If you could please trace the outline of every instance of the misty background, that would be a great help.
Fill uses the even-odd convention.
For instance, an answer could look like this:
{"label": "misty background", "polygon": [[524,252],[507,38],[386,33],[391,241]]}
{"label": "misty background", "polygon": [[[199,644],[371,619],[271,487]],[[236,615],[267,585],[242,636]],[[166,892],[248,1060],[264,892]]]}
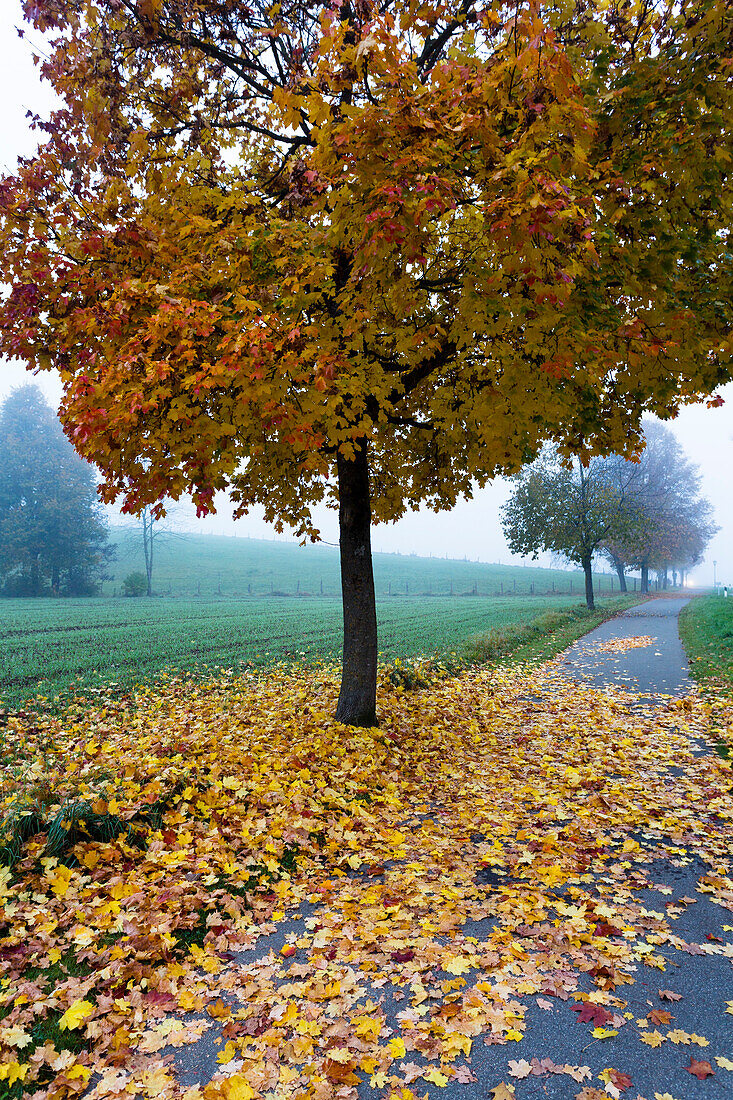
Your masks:
{"label": "misty background", "polygon": [[[372,538],[374,551],[520,564],[524,559],[511,555],[501,532],[500,511],[510,492],[509,483],[500,478],[448,512],[434,513],[426,509],[408,515],[395,524],[375,526]],[[690,573],[691,584],[711,585],[716,562],[717,581],[733,582],[733,383],[720,390],[724,406],[710,409],[704,404],[685,407],[675,420],[665,422],[701,473],[701,494],[711,502],[719,530],[709,545],[702,563]],[[30,31],[21,39],[16,29],[21,23],[19,0],[4,0],[0,17],[0,100],[4,104],[0,131],[0,170],[13,172],[18,156],[31,156],[37,144],[27,113],[47,115],[55,99],[40,79],[32,57],[43,49],[43,43]],[[192,532],[256,538],[275,538],[274,528],[264,522],[258,509],[234,524],[226,495],[220,494],[216,500],[218,514],[197,521],[193,507],[182,501],[175,511],[176,526]],[[15,387],[34,381],[56,408],[62,389],[56,373],[43,372],[34,377],[21,363],[0,359],[0,404]],[[337,514],[323,507],[315,510],[323,541],[335,544],[338,539]],[[108,509],[111,524],[124,522],[115,509]],[[550,555],[541,555],[537,563],[546,564],[552,560]],[[278,540],[290,540],[290,535],[279,535]]]}

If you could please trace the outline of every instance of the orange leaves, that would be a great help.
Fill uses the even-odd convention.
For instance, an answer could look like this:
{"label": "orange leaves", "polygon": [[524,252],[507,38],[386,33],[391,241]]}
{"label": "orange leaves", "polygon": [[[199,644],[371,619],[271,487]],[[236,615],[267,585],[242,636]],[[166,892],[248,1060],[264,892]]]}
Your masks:
{"label": "orange leaves", "polygon": [[[469,1096],[484,1039],[504,1057],[504,1097],[533,1078],[548,1089],[555,1075],[598,1095],[582,1053],[565,1064],[549,1050],[533,1058],[533,1002],[543,1009],[543,1027],[560,1026],[585,1047],[592,1027],[601,1032],[595,1054],[624,1041],[665,1048],[682,1069],[691,1044],[704,1049],[707,1038],[669,1026],[665,1005],[633,1023],[626,1005],[636,1006],[648,940],[680,951],[673,911],[652,912],[639,903],[638,888],[658,850],[625,846],[630,833],[651,831],[673,849],[716,855],[703,794],[717,762],[690,755],[686,731],[700,738],[709,718],[699,699],[642,719],[621,694],[567,687],[548,669],[483,671],[424,687],[418,694],[384,688],[380,730],[345,730],[327,717],[337,686],[333,669],[214,679],[201,685],[176,680],[138,694],[134,706],[104,699],[28,730],[24,719],[11,719],[5,737],[55,747],[43,770],[61,799],[87,799],[100,814],[113,809],[127,821],[153,797],[161,799],[160,820],[140,825],[140,847],[121,834],[112,841],[80,841],[74,855],[97,854],[95,865],[37,864],[42,838],[29,838],[3,903],[12,915],[0,942],[2,975],[18,993],[0,1030],[5,1065],[34,1088],[40,1049],[33,1036],[39,1017],[62,1010],[63,1033],[85,1038],[91,1049],[49,1066],[58,1083],[84,1084],[89,1069],[112,1091],[113,1075],[130,1066],[139,1091],[170,1088],[159,1060],[164,1049],[221,1037],[219,1066],[232,1072],[227,1081],[201,1087],[205,1097],[298,1094],[319,1080],[332,1092],[362,1075],[399,1100],[465,1083]],[[628,1096],[626,1067],[620,1062],[600,1080]],[[727,881],[716,873],[704,886],[724,902]],[[18,781],[4,773],[0,793],[4,811]],[[542,881],[550,863],[562,869],[562,890]],[[591,849],[598,872],[578,871],[579,855]],[[604,780],[604,802],[584,778]],[[482,863],[504,872],[482,880]],[[705,1061],[691,1059],[689,1070],[705,1074]],[[83,778],[67,764],[84,761]]]}

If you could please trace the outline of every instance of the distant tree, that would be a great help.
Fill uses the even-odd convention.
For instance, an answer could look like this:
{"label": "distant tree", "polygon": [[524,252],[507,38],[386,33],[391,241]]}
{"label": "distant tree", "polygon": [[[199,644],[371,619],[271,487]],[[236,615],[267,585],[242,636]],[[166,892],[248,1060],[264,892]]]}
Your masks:
{"label": "distant tree", "polygon": [[697,468],[686,455],[672,432],[662,424],[652,421],[644,421],[644,449],[636,463],[617,456],[607,461],[609,475],[625,485],[627,506],[635,511],[638,520],[607,540],[603,551],[622,579],[627,568],[641,571],[641,592],[648,592],[649,571],[657,571],[665,588],[669,569],[689,569],[701,558],[708,541],[715,532],[710,504],[700,496],[700,476]]}
{"label": "distant tree", "polygon": [[5,594],[39,595],[48,590],[55,594],[86,595],[94,593],[109,556],[107,523],[97,496],[94,469],[78,455],[63,434],[60,422],[37,386],[29,385],[12,391],[0,410],[0,577]]}
{"label": "distant tree", "polygon": [[556,452],[548,451],[515,478],[515,488],[503,511],[502,523],[506,539],[512,552],[536,557],[540,551],[550,551],[561,555],[571,562],[580,564],[584,571],[586,602],[590,609],[594,608],[592,565],[593,556],[607,541],[623,532],[635,522],[635,515],[627,508],[623,487],[611,474],[606,460],[597,457],[585,465],[575,458],[570,467],[562,462]]}
{"label": "distant tree", "polygon": [[162,543],[174,539],[186,539],[186,534],[176,530],[172,522],[176,509],[166,501],[166,517],[156,516],[153,508],[148,505],[144,506],[136,517],[123,528],[125,541],[142,547],[145,565],[145,572],[147,580],[146,593],[149,598],[153,596],[153,573],[158,551]]}
{"label": "distant tree", "polygon": [[139,597],[148,594],[148,580],[146,574],[140,571],[136,571],[127,575],[122,582],[125,597]]}

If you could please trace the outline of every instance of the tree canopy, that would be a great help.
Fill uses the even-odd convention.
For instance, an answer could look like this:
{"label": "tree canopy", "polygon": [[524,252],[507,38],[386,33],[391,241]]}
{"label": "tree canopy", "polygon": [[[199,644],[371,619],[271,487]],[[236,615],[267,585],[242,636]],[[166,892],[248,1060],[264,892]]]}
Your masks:
{"label": "tree canopy", "polygon": [[95,471],[78,456],[64,436],[58,419],[36,386],[28,385],[13,391],[0,408],[0,574],[6,594],[39,595],[50,590],[56,594],[86,595],[95,591],[98,578],[108,554],[107,546],[108,528],[97,497]]}
{"label": "tree canopy", "polygon": [[587,607],[594,608],[592,565],[593,556],[610,541],[619,540],[639,526],[640,514],[627,503],[625,484],[621,483],[611,462],[597,457],[586,466],[576,458],[571,465],[561,462],[555,451],[549,451],[518,475],[511,497],[504,507],[502,521],[505,537],[512,552],[536,557],[540,551],[550,551],[580,565],[584,569]]}
{"label": "tree canopy", "polygon": [[605,542],[606,555],[622,577],[625,568],[642,570],[642,591],[647,591],[649,569],[657,570],[664,578],[670,569],[686,571],[700,560],[707,544],[717,529],[712,522],[712,507],[700,494],[700,476],[697,468],[686,455],[672,432],[662,424],[647,420],[644,425],[645,448],[637,462],[630,462],[618,457],[612,463],[614,479],[624,485],[628,506],[637,514],[637,522]]}
{"label": "tree canopy", "polygon": [[9,288],[0,308],[0,349],[39,368],[58,367],[66,386],[61,416],[76,447],[100,466],[106,499],[135,510],[189,493],[204,514],[226,488],[239,514],[260,503],[267,518],[314,538],[312,506],[325,499],[340,508],[345,621],[345,673],[356,693],[338,712],[344,720],[373,721],[377,646],[368,533],[370,520],[389,521],[424,503],[441,510],[498,474],[516,472],[548,441],[579,455],[635,448],[643,410],[666,415],[682,402],[708,395],[731,376],[731,12],[724,0],[685,4],[572,2],[475,5],[471,0],[248,3],[237,0],[25,0],[26,17],[52,42],[41,69],[64,103],[38,124],[43,144],[0,188],[0,275]]}

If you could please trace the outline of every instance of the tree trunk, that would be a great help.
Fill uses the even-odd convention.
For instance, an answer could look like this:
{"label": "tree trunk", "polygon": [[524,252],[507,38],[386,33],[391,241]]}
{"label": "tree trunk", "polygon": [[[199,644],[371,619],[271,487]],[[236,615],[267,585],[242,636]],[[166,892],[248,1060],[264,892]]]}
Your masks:
{"label": "tree trunk", "polygon": [[592,559],[588,558],[583,560],[582,564],[585,576],[585,586],[586,602],[588,609],[595,610],[592,571]]}
{"label": "tree trunk", "polygon": [[153,525],[154,521],[152,516],[146,507],[142,513],[143,538],[147,585],[147,597],[152,597],[153,554],[154,545],[153,542]]}
{"label": "tree trunk", "polygon": [[648,594],[649,590],[648,579],[648,566],[642,564],[641,569],[641,594]]}
{"label": "tree trunk", "polygon": [[353,460],[348,460],[339,453],[337,459],[339,499],[340,555],[344,627],[342,679],[335,719],[348,725],[365,727],[376,726],[377,623],[370,537],[370,522],[371,516],[367,448],[366,441],[357,446]]}
{"label": "tree trunk", "polygon": [[58,564],[55,560],[52,566],[52,574],[51,583],[53,596],[58,597],[60,588],[60,572]]}
{"label": "tree trunk", "polygon": [[618,576],[621,593],[626,593],[628,592],[624,569],[624,563],[619,558],[613,557],[613,564]]}
{"label": "tree trunk", "polygon": [[36,553],[31,560],[31,594],[34,596],[40,595],[41,586],[40,575],[40,556]]}

